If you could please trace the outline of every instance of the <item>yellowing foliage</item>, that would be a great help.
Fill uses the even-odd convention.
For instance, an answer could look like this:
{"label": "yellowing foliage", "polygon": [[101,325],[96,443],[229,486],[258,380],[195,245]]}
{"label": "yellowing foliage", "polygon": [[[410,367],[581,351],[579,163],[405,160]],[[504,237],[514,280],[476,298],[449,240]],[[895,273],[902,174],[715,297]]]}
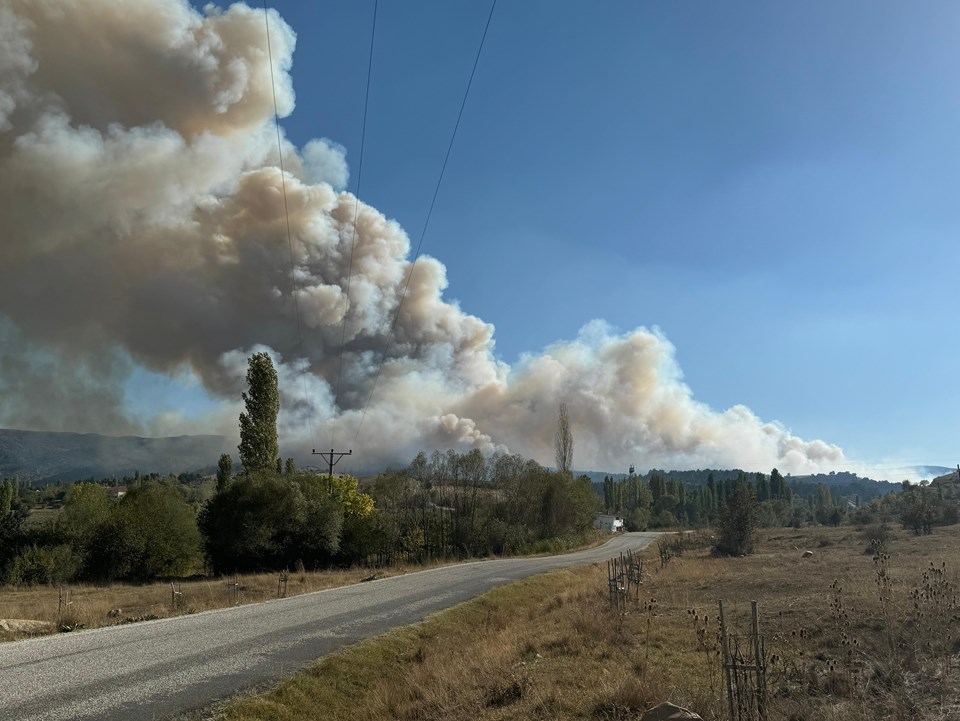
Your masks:
{"label": "yellowing foliage", "polygon": [[374,511],[374,501],[371,496],[359,490],[359,482],[357,478],[349,475],[343,475],[333,477],[332,482],[334,493],[343,505],[346,518],[365,518],[371,516]]}

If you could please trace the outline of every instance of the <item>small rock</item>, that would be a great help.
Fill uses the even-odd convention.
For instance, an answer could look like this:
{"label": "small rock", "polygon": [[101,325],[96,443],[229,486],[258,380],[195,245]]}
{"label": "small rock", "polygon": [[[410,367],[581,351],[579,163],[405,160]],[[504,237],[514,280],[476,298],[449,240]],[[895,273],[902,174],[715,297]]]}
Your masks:
{"label": "small rock", "polygon": [[804,558],[808,558],[814,556],[814,552],[811,550],[805,550],[802,555]]}
{"label": "small rock", "polygon": [[664,702],[657,706],[646,711],[642,716],[640,721],[702,721],[702,718],[697,714],[689,710],[668,702]]}

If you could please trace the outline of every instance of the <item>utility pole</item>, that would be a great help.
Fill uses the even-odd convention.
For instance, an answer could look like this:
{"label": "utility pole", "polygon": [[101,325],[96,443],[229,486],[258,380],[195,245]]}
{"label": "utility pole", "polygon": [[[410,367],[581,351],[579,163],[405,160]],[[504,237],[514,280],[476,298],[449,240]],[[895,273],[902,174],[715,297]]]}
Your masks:
{"label": "utility pole", "polygon": [[323,452],[318,453],[314,448],[311,453],[314,455],[320,455],[328,463],[329,471],[329,489],[332,493],[333,484],[332,486],[333,469],[336,464],[340,461],[342,457],[352,455],[352,449],[345,452],[338,452],[333,449],[330,450],[329,453]]}

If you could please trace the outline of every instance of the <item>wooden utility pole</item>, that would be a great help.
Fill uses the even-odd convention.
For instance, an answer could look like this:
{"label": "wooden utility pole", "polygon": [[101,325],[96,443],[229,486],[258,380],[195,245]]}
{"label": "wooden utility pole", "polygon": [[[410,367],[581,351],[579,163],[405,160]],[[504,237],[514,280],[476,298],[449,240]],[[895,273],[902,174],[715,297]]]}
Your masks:
{"label": "wooden utility pole", "polygon": [[332,493],[332,480],[334,467],[343,457],[352,455],[352,449],[345,452],[338,452],[332,449],[328,452],[317,452],[315,449],[311,451],[313,455],[320,455],[328,464],[329,472],[329,489]]}

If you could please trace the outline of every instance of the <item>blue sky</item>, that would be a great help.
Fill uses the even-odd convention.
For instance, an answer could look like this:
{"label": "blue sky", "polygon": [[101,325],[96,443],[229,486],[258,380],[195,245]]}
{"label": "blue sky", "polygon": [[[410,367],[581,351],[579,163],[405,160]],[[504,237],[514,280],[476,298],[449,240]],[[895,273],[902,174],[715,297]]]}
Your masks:
{"label": "blue sky", "polygon": [[[854,459],[954,464],[960,430],[960,395],[954,376],[960,349],[957,327],[960,207],[954,198],[960,183],[959,5],[953,2],[901,3],[575,2],[499,0],[424,248],[447,266],[450,298],[496,326],[497,354],[507,362],[575,334],[589,320],[600,317],[621,330],[658,325],[676,347],[679,362],[696,398],[720,410],[743,402],[764,419],[778,419],[799,435],[838,443]],[[378,13],[361,197],[403,225],[416,243],[490,5],[476,0],[422,2],[382,0]],[[293,72],[298,108],[282,125],[297,145],[323,135],[347,147],[352,190],[356,189],[364,85],[373,2],[291,2],[270,2],[299,34]]]}

